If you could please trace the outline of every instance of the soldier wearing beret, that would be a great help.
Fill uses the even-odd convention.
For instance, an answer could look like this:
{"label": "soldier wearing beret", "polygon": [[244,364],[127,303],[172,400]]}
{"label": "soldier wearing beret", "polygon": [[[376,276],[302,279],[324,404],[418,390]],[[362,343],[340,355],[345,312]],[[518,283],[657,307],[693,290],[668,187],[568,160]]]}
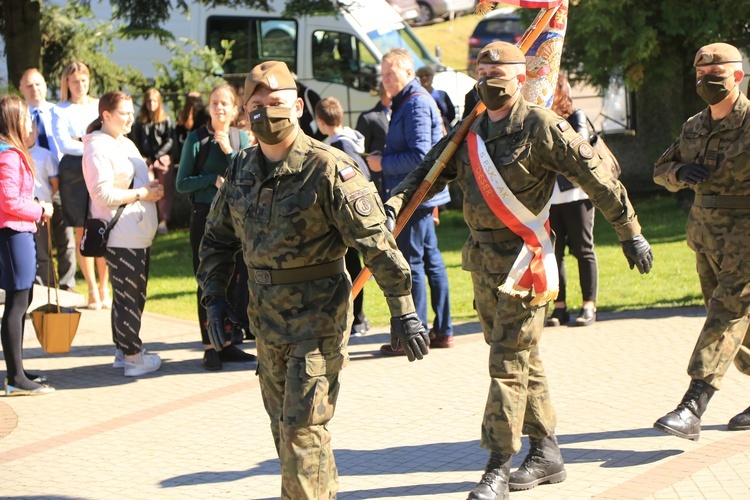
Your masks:
{"label": "soldier wearing beret", "polygon": [[237,252],[242,252],[249,271],[249,326],[257,341],[259,380],[281,466],[283,499],[335,498],[339,480],[326,425],[333,416],[340,385],[339,373],[348,362],[347,343],[353,319],[350,276],[345,272],[344,256],[349,246],[359,250],[384,293],[391,313],[391,337],[395,349],[401,342],[410,360],[421,359],[427,353],[428,337],[416,313],[410,293],[411,279],[409,268],[385,225],[386,217],[377,193],[349,156],[306,136],[298,127],[303,105],[290,72],[283,62],[269,61],[254,67],[245,81],[244,108],[259,145],[242,150],[227,168],[226,180],[213,200],[200,250],[200,264],[197,275],[207,310],[209,335],[213,346],[220,351],[224,344],[224,319],[229,312],[225,296]]}
{"label": "soldier wearing beret", "polygon": [[[680,135],[655,164],[654,181],[672,191],[691,188],[696,194],[687,220],[687,243],[696,254],[696,266],[707,311],[707,316],[688,364],[689,388],[677,408],[655,422],[654,428],[682,438],[698,440],[701,427],[701,418],[711,397],[721,386],[724,375],[733,361],[741,373],[750,375],[750,338],[747,334],[750,323],[750,252],[746,238],[750,231],[750,112],[748,99],[738,88],[743,78],[742,57],[738,49],[726,43],[714,43],[701,47],[694,60],[697,93],[708,105],[706,109],[692,117],[683,125]],[[729,430],[750,430],[750,407],[731,419],[728,424]]]}
{"label": "soldier wearing beret", "polygon": [[[526,79],[526,59],[519,48],[504,42],[492,42],[478,54],[478,94],[487,108],[470,127],[469,133],[428,193],[429,197],[441,191],[449,181],[457,180],[464,193],[464,217],[470,229],[470,236],[464,246],[462,267],[472,274],[476,307],[485,338],[490,347],[489,368],[491,383],[482,426],[481,445],[491,452],[483,477],[468,497],[475,500],[507,499],[509,484],[511,489],[528,489],[545,482],[559,482],[565,479],[565,469],[554,432],[556,420],[539,351],[539,345],[548,303],[556,294],[554,283],[557,275],[551,236],[545,228],[550,200],[557,174],[563,174],[581,187],[614,227],[631,268],[636,265],[641,273],[649,273],[653,257],[649,245],[643,236],[624,187],[605,170],[599,168],[601,159],[590,146],[566,121],[547,109],[526,103],[519,91]],[[422,163],[396,189],[386,205],[397,214],[419,185],[459,127],[433,148]],[[521,449],[521,434],[529,434],[531,450],[519,469],[510,475],[511,458]]]}

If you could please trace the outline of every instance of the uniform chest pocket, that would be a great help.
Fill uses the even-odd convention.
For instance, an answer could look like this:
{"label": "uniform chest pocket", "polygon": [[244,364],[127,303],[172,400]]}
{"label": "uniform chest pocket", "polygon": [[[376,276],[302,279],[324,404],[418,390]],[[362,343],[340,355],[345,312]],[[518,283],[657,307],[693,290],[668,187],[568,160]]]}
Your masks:
{"label": "uniform chest pocket", "polygon": [[497,165],[516,165],[528,172],[528,164],[531,154],[531,143],[524,143],[514,148],[508,149],[504,151],[500,151],[500,156],[496,154],[495,159]]}
{"label": "uniform chest pocket", "polygon": [[252,185],[245,185],[242,184],[233,186],[227,193],[226,198],[227,204],[232,212],[234,212],[239,216],[243,216],[248,213],[248,212],[253,205],[252,194]]}
{"label": "uniform chest pocket", "polygon": [[702,136],[696,133],[684,133],[680,145],[680,159],[686,163],[704,163],[704,153],[706,146],[706,139]]}
{"label": "uniform chest pocket", "polygon": [[321,207],[316,193],[304,191],[278,199],[274,204],[275,217],[273,223],[279,228],[286,228],[289,244],[297,245],[326,233],[328,229],[325,215]]}

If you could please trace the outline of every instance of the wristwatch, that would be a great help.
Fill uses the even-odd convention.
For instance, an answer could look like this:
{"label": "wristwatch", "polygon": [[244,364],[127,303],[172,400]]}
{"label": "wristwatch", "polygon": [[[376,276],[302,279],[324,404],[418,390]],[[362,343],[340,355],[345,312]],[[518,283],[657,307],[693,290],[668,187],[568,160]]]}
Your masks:
{"label": "wristwatch", "polygon": [[136,197],[135,201],[138,202],[140,201],[141,197],[140,193],[137,189],[136,191]]}

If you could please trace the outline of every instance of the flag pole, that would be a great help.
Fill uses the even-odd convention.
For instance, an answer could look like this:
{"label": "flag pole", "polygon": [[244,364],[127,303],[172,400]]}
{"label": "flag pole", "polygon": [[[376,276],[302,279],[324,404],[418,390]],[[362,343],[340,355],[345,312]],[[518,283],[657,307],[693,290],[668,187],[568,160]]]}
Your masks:
{"label": "flag pole", "polygon": [[[474,120],[486,109],[484,104],[480,101],[466,118],[462,122],[459,128],[439,156],[417,189],[398,215],[394,232],[394,237],[399,235],[416,209],[423,201],[428,192],[465,138]],[[534,42],[539,36],[560,7],[548,9],[542,9],[517,44],[524,54],[528,52]],[[352,284],[352,297],[356,298],[371,275],[369,268],[364,267]]]}

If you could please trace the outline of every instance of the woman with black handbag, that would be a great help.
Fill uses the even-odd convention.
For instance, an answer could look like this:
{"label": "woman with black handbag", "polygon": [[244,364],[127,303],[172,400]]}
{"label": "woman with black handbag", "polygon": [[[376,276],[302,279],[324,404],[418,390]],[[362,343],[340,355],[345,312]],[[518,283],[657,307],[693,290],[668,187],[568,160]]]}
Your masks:
{"label": "woman with black handbag", "polygon": [[36,201],[33,196],[35,171],[25,141],[32,132],[32,121],[28,107],[21,99],[15,96],[2,96],[0,100],[0,286],[6,293],[0,336],[7,369],[7,377],[5,381],[5,392],[7,396],[47,394],[55,390],[41,383],[47,379],[24,372],[22,347],[25,315],[31,300],[36,271],[36,250],[34,236],[37,221],[48,222],[54,210],[51,203]]}
{"label": "woman with black handbag", "polygon": [[139,376],[159,369],[162,361],[158,355],[145,352],[139,335],[142,315],[145,305],[148,276],[150,249],[158,223],[155,203],[163,196],[163,189],[157,180],[150,181],[147,166],[133,142],[125,136],[130,131],[134,121],[134,109],[131,97],[119,90],[102,95],[99,104],[99,117],[90,125],[84,138],[83,173],[91,199],[91,218],[110,222],[123,204],[120,216],[110,230],[105,255],[113,290],[111,321],[114,342],[116,346],[114,368],[124,368],[124,376]]}

